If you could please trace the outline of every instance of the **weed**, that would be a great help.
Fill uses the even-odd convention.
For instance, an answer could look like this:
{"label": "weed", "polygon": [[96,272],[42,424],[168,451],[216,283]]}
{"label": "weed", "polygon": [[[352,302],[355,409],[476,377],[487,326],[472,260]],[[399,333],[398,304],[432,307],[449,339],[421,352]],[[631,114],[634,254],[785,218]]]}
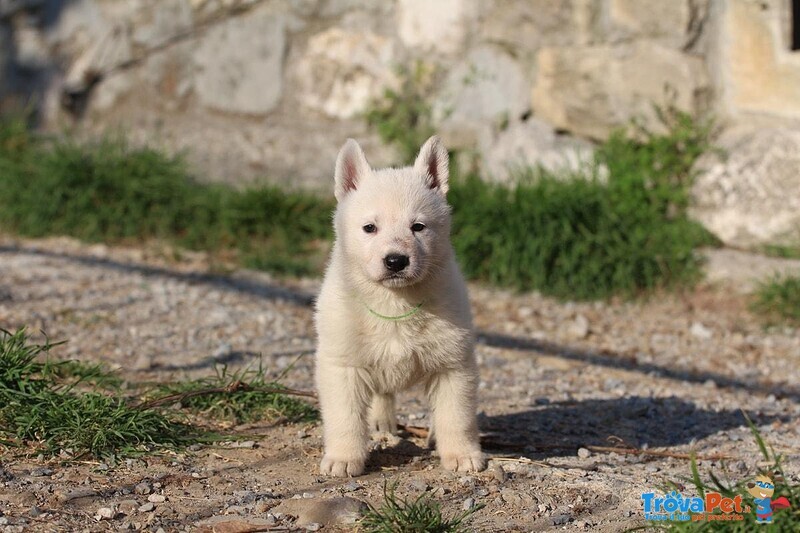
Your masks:
{"label": "weed", "polygon": [[434,72],[431,67],[418,60],[413,66],[399,68],[397,74],[400,84],[397,89],[390,88],[385,91],[383,97],[372,104],[366,115],[366,122],[376,129],[381,138],[387,143],[394,144],[399,148],[403,161],[412,161],[422,145],[435,131],[435,127],[430,99]]}
{"label": "weed", "polygon": [[133,148],[122,141],[112,140],[83,145],[67,142],[46,143],[32,136],[17,122],[0,122],[0,224],[19,234],[35,237],[53,234],[69,235],[88,241],[117,242],[121,240],[162,239],[190,249],[211,251],[236,250],[244,264],[287,274],[308,274],[321,270],[331,233],[330,222],[331,203],[309,194],[286,192],[272,186],[253,187],[243,190],[217,185],[201,184],[192,179],[183,161],[149,148]]}
{"label": "weed", "polygon": [[800,276],[787,276],[776,277],[760,284],[756,291],[752,306],[753,311],[762,315],[772,321],[783,321],[800,326]]}
{"label": "weed", "polygon": [[484,505],[478,505],[472,508],[452,517],[447,517],[443,515],[439,504],[431,500],[427,494],[423,494],[413,500],[399,498],[395,493],[397,483],[393,485],[384,485],[384,500],[381,508],[369,507],[360,524],[363,529],[370,533],[453,533],[464,531],[463,522],[471,515],[481,509]]}
{"label": "weed", "polygon": [[[734,483],[722,481],[712,470],[708,472],[709,481],[703,481],[696,460],[692,459],[691,466],[692,476],[690,482],[701,497],[710,492],[715,492],[729,498],[741,496],[744,505],[749,506],[750,511],[742,514],[743,520],[712,521],[707,520],[695,522],[675,522],[668,525],[649,525],[642,529],[663,529],[673,531],[706,531],[742,533],[761,528],[765,531],[784,532],[795,532],[800,530],[800,509],[798,505],[800,494],[800,486],[792,484],[784,472],[782,465],[782,457],[766,444],[756,426],[746,417],[748,423],[765,464],[770,465],[766,469],[759,471],[759,475],[768,475],[773,481],[775,486],[773,499],[783,496],[789,500],[791,507],[774,512],[772,525],[757,524],[755,511],[757,507],[747,489],[748,478]],[[680,486],[674,482],[666,490],[677,490]],[[718,510],[713,514],[719,514]]]}
{"label": "weed", "polygon": [[[155,410],[132,408],[121,397],[77,391],[74,381],[64,381],[63,374],[74,377],[77,366],[68,366],[61,363],[37,362],[36,357],[47,354],[54,345],[49,343],[41,345],[31,344],[24,329],[14,332],[0,331],[0,436],[12,442],[36,442],[51,454],[63,449],[71,449],[75,454],[88,453],[98,456],[132,453],[144,446],[175,447],[199,439],[202,434],[192,428],[172,421]],[[78,382],[86,376],[86,367],[82,367]]]}
{"label": "weed", "polygon": [[[294,422],[318,420],[318,410],[309,404],[280,392],[284,387],[275,381],[268,381],[263,368],[229,373],[226,367],[218,368],[215,376],[159,386],[151,392],[156,397],[177,397],[181,407],[192,412],[234,423],[248,422],[265,419],[282,419]],[[213,391],[200,394],[193,394],[201,391]]]}

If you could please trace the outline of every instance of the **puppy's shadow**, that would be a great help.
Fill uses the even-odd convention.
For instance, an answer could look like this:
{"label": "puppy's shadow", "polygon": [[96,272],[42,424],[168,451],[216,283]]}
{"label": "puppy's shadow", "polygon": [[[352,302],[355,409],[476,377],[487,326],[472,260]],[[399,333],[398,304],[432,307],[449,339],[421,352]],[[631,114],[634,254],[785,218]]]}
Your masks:
{"label": "puppy's shadow", "polygon": [[[617,399],[593,399],[577,402],[551,403],[516,413],[481,417],[480,424],[484,436],[482,445],[486,451],[495,453],[512,451],[534,459],[574,455],[580,446],[608,446],[615,443],[637,447],[666,448],[688,444],[694,440],[699,440],[721,431],[746,426],[747,422],[741,410],[734,408],[718,411],[700,408],[693,403],[674,397],[656,398],[634,396]],[[748,413],[749,418],[758,424],[769,423],[781,417]]]}
{"label": "puppy's shadow", "polygon": [[426,447],[422,447],[409,440],[410,435],[401,432],[399,442],[388,446],[379,448],[371,452],[366,464],[366,468],[367,472],[375,472],[387,467],[399,467],[410,463],[416,460],[420,460],[427,459],[431,457],[432,450]]}

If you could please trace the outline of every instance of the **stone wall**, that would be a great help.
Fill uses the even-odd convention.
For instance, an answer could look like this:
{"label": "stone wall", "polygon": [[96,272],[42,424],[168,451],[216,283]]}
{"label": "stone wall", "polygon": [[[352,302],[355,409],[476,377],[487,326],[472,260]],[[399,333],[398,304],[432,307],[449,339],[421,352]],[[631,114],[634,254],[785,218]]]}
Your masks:
{"label": "stone wall", "polygon": [[696,113],[713,111],[726,124],[779,121],[788,128],[800,114],[800,57],[786,45],[792,22],[791,1],[787,0],[129,0],[0,0],[0,98],[6,107],[34,100],[43,127],[57,130],[69,125],[88,135],[122,131],[131,138],[185,152],[199,174],[217,180],[232,181],[263,178],[286,184],[328,188],[336,152],[346,137],[359,138],[374,164],[401,163],[364,123],[363,112],[387,88],[399,85],[397,68],[422,63],[434,73],[429,96],[447,145],[475,154],[486,175],[503,180],[510,166],[537,163],[550,167],[576,167],[591,153],[592,143],[637,116],[657,128],[651,105],[672,99],[679,108]]}

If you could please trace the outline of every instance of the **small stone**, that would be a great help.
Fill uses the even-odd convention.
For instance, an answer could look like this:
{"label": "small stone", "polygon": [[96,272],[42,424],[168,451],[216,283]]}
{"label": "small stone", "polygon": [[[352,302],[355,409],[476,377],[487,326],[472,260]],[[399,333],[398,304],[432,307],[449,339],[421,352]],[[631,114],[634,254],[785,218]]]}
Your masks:
{"label": "small stone", "polygon": [[151,502],[147,502],[139,507],[138,510],[140,512],[150,512],[154,511],[155,507],[155,505]]}
{"label": "small stone", "polygon": [[240,441],[232,442],[228,447],[232,448],[251,449],[256,447],[256,445],[255,441]]}
{"label": "small stone", "polygon": [[318,523],[310,523],[305,526],[306,531],[317,531],[321,529],[322,525]]}
{"label": "small stone", "polygon": [[570,515],[563,514],[561,515],[557,515],[551,518],[551,521],[554,526],[563,525],[568,524],[571,519]]}
{"label": "small stone", "polygon": [[546,504],[541,503],[541,504],[538,505],[538,511],[540,514],[544,514],[549,510],[549,506]]}
{"label": "small stone", "polygon": [[362,489],[361,485],[355,481],[351,481],[344,485],[343,490],[346,492],[351,492]]}
{"label": "small stone", "polygon": [[114,516],[114,512],[112,508],[106,507],[102,507],[97,510],[94,517],[97,521],[106,520],[111,520]]}
{"label": "small stone", "polygon": [[4,526],[9,524],[9,519],[6,517],[0,517],[0,526]]}
{"label": "small stone", "polygon": [[31,471],[30,475],[33,477],[42,477],[51,476],[54,472],[50,469],[45,467],[41,467],[39,468],[35,468]]}
{"label": "small stone", "polygon": [[581,520],[576,522],[575,525],[578,529],[586,529],[589,525],[589,523],[585,521]]}
{"label": "small stone", "polygon": [[713,336],[713,332],[708,328],[701,323],[696,321],[691,324],[690,331],[691,335],[700,339],[709,339]]}
{"label": "small stone", "polygon": [[256,498],[256,494],[252,491],[245,490],[243,491],[235,491],[232,493],[238,504],[248,504],[254,502]]}
{"label": "small stone", "polygon": [[484,487],[480,487],[475,490],[475,494],[479,497],[485,497],[489,495],[490,491]]}
{"label": "small stone", "polygon": [[496,480],[500,483],[504,483],[508,479],[508,475],[503,468],[503,467],[498,464],[493,466],[491,470],[492,476]]}
{"label": "small stone", "polygon": [[302,498],[307,499],[315,498],[313,493],[305,492],[302,494]]}
{"label": "small stone", "polygon": [[575,317],[573,322],[568,326],[567,331],[568,334],[571,338],[580,340],[588,337],[590,330],[590,325],[588,319],[584,315],[580,314]]}
{"label": "small stone", "polygon": [[164,495],[156,494],[152,494],[148,496],[148,501],[152,503],[162,503],[166,501],[166,497]]}
{"label": "small stone", "polygon": [[462,508],[464,510],[468,510],[472,509],[475,505],[475,499],[470,497],[463,501]]}
{"label": "small stone", "polygon": [[134,500],[123,500],[117,504],[117,509],[122,513],[126,515],[132,514],[138,507],[138,503]]}
{"label": "small stone", "polygon": [[418,479],[414,479],[409,483],[409,487],[414,490],[422,492],[428,491],[431,487],[428,483],[422,480]]}
{"label": "small stone", "polygon": [[145,482],[141,482],[134,487],[134,492],[137,494],[141,495],[145,495],[149,494],[152,490],[151,486],[147,483]]}
{"label": "small stone", "polygon": [[505,489],[501,491],[501,497],[502,501],[512,505],[520,505],[523,501],[521,497],[518,492],[510,489]]}
{"label": "small stone", "polygon": [[577,454],[579,458],[584,459],[588,458],[591,456],[591,452],[587,448],[581,447],[580,449],[579,447]]}

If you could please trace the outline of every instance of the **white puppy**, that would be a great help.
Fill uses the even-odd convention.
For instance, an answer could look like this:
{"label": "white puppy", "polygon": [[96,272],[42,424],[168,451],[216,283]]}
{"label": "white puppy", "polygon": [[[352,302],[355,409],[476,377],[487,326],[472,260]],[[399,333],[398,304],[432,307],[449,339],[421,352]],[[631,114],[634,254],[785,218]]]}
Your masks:
{"label": "white puppy", "polygon": [[354,477],[364,471],[369,429],[385,432],[395,432],[395,393],[423,382],[433,413],[431,430],[444,468],[460,471],[477,471],[485,468],[485,459],[480,449],[476,418],[476,396],[478,379],[470,310],[465,284],[457,265],[450,242],[450,208],[445,199],[448,188],[448,155],[437,136],[425,142],[412,168],[372,170],[358,144],[350,138],[339,152],[335,170],[335,194],[338,204],[334,218],[336,239],[317,305],[316,322],[318,337],[316,376],[324,428],[324,454],[320,468],[323,474]]}

